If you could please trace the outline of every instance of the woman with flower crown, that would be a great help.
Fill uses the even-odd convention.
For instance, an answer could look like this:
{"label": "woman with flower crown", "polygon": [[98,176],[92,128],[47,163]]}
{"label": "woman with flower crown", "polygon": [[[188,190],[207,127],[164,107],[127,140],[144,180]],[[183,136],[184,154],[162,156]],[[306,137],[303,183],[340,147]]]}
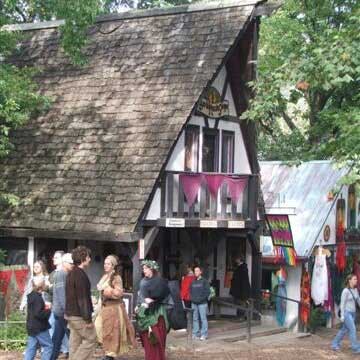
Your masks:
{"label": "woman with flower crown", "polygon": [[145,352],[145,360],[165,360],[166,337],[169,329],[169,324],[166,312],[165,304],[170,293],[168,286],[167,281],[160,276],[159,271],[159,266],[156,261],[150,260],[145,260],[141,263],[144,276],[140,283],[138,301],[138,305],[136,309],[137,324],[140,331],[140,336]]}

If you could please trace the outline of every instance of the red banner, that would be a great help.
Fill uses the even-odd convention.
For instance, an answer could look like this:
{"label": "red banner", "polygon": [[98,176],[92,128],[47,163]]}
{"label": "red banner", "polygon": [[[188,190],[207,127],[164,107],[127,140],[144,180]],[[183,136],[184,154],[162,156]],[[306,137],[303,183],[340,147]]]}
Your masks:
{"label": "red banner", "polygon": [[9,286],[13,270],[0,270],[0,292],[5,295],[7,292],[8,286]]}

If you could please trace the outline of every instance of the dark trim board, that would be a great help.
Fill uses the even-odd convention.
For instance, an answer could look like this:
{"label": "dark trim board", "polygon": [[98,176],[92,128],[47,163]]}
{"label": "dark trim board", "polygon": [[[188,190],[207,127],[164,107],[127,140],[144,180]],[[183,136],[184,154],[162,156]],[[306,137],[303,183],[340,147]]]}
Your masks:
{"label": "dark trim board", "polygon": [[130,233],[116,234],[108,232],[81,232],[65,231],[57,230],[53,231],[49,230],[32,229],[20,228],[0,228],[0,237],[20,237],[22,238],[27,237],[55,239],[80,240],[120,242],[127,242],[129,243],[138,241],[142,236],[136,232]]}

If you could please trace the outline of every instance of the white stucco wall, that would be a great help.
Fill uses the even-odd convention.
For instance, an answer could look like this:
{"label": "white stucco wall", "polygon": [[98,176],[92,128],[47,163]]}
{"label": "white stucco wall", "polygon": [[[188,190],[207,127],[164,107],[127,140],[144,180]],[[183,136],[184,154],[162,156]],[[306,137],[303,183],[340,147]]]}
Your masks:
{"label": "white stucco wall", "polygon": [[[300,264],[295,267],[288,267],[286,268],[288,276],[286,283],[287,295],[288,298],[300,301],[300,291],[302,268]],[[293,327],[297,323],[299,306],[296,302],[287,301],[286,308],[286,312],[285,327]]]}

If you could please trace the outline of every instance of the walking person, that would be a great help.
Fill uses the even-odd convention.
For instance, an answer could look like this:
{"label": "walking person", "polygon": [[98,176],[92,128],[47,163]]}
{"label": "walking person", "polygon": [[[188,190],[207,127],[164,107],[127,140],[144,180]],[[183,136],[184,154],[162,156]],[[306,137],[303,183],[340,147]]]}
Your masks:
{"label": "walking person", "polygon": [[210,294],[210,287],[209,283],[206,279],[202,277],[202,270],[198,265],[194,270],[194,274],[196,278],[191,284],[190,289],[191,307],[193,310],[193,332],[192,336],[194,340],[206,340],[208,336],[208,323],[207,319],[208,301]]}
{"label": "walking person", "polygon": [[98,305],[99,311],[95,321],[95,326],[99,342],[101,343],[105,353],[103,360],[112,360],[116,357],[128,352],[132,346],[136,347],[135,330],[128,317],[123,299],[123,286],[122,279],[119,273],[119,261],[116,255],[108,255],[104,262],[104,274],[97,285],[97,288],[100,292],[100,297]]}
{"label": "walking person", "polygon": [[191,308],[190,292],[190,288],[191,284],[196,278],[193,271],[192,267],[188,263],[186,270],[186,274],[182,277],[181,284],[180,295],[183,302],[185,308]]}
{"label": "walking person", "polygon": [[[69,338],[69,331],[67,327],[67,322],[64,317],[65,311],[65,287],[67,274],[72,270],[73,266],[73,262],[72,257],[70,253],[66,253],[61,256],[61,268],[58,268],[53,277],[52,288],[52,312],[54,319],[54,328],[52,336],[53,350],[51,360],[55,360],[58,359],[60,351],[63,345],[64,339],[65,337]],[[67,351],[63,351],[66,357],[68,357],[68,348]]]}
{"label": "walking person", "polygon": [[92,318],[93,307],[91,297],[91,285],[88,277],[84,269],[90,265],[91,257],[91,252],[86,246],[79,246],[72,251],[72,256],[74,267],[68,274],[66,279],[65,294],[65,318],[68,322],[68,326],[70,330],[69,351],[69,360],[89,360],[94,352],[96,345],[96,334]]}
{"label": "walking person", "polygon": [[39,278],[34,278],[32,281],[32,291],[27,296],[27,316],[26,325],[28,336],[27,345],[25,353],[24,360],[34,360],[38,346],[40,345],[42,349],[41,356],[41,360],[50,360],[53,347],[49,332],[50,325],[48,320],[50,316],[50,304],[45,305],[42,294],[45,289],[45,283],[43,279]]}
{"label": "walking person", "polygon": [[140,287],[138,299],[138,305],[136,309],[136,317],[141,339],[145,352],[145,360],[165,360],[166,337],[169,330],[169,324],[164,303],[169,296],[170,291],[166,281],[159,274],[159,266],[156,261],[149,260],[145,260],[141,262],[144,276],[140,283]]}
{"label": "walking person", "polygon": [[[245,307],[246,303],[250,296],[250,285],[247,265],[245,261],[244,257],[238,257],[235,261],[236,267],[234,271],[233,276],[231,282],[230,295],[233,296],[234,302],[236,304]],[[244,310],[237,309],[237,317],[245,317],[245,313]]]}
{"label": "walking person", "polygon": [[357,340],[355,320],[356,318],[356,305],[360,306],[360,299],[359,294],[357,288],[357,280],[358,282],[357,275],[351,274],[346,277],[346,286],[343,290],[341,295],[340,310],[340,317],[342,324],[341,328],[332,342],[332,349],[336,351],[340,350],[341,342],[347,333],[351,343],[352,352],[356,354],[360,354],[360,344]]}

